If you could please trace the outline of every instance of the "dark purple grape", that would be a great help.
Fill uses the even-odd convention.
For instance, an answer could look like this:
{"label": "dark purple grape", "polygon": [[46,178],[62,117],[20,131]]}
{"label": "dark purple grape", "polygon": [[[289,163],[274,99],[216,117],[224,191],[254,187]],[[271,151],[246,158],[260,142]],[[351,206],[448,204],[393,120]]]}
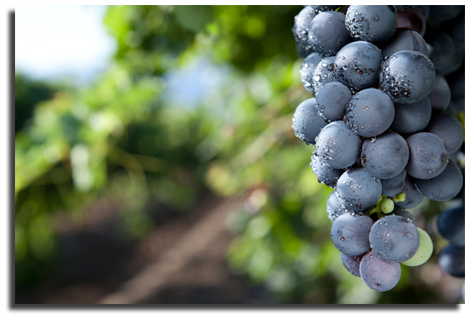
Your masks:
{"label": "dark purple grape", "polygon": [[409,104],[417,102],[425,98],[431,91],[434,85],[436,78],[435,70],[433,64],[430,59],[420,52],[408,50],[404,50],[393,54],[382,64],[382,68],[380,74],[379,88],[389,95],[394,102]]}
{"label": "dark purple grape", "polygon": [[375,222],[370,231],[369,240],[372,250],[382,259],[386,261],[398,263],[404,262],[414,256],[418,249],[420,241],[419,234],[415,226],[408,219],[401,216],[393,215],[392,216],[388,215]]}
{"label": "dark purple grape", "polygon": [[382,194],[382,188],[380,180],[375,179],[371,176],[362,168],[352,168],[342,174],[337,183],[338,196],[345,204],[347,208],[355,212],[362,212],[376,205]]}
{"label": "dark purple grape", "polygon": [[416,188],[425,196],[432,200],[439,201],[446,201],[451,199],[458,195],[463,185],[463,176],[461,171],[459,167],[452,161],[450,159],[445,169],[442,173],[435,177],[430,179],[414,179]]}
{"label": "dark purple grape", "polygon": [[334,246],[341,252],[349,256],[359,256],[365,254],[370,249],[368,235],[371,228],[374,222],[368,215],[351,214],[347,213],[340,216],[333,223],[331,231],[331,236]]}
{"label": "dark purple grape", "polygon": [[431,118],[432,112],[432,107],[429,100],[426,96],[425,98],[417,102],[409,104],[394,103],[395,109],[395,114],[394,119],[390,127],[393,130],[401,134],[411,134],[419,132],[423,130],[428,124]]}
{"label": "dark purple grape", "polygon": [[421,35],[415,31],[410,30],[406,29],[398,29],[390,40],[385,43],[382,48],[382,55],[384,59],[395,53],[399,51],[406,50],[410,50],[419,52],[429,57],[429,52],[427,43]]}
{"label": "dark purple grape", "polygon": [[443,172],[448,162],[448,152],[442,139],[433,133],[421,132],[410,136],[405,140],[408,144],[410,152],[409,161],[406,167],[407,173],[413,177],[421,179],[429,179],[437,176]]}
{"label": "dark purple grape", "polygon": [[313,77],[316,66],[319,64],[323,57],[318,53],[314,52],[307,56],[304,61],[301,67],[300,72],[302,84],[304,85],[305,89],[312,93],[313,94],[315,94],[315,90],[313,85],[313,81],[312,77]]}
{"label": "dark purple grape", "polygon": [[438,217],[436,221],[438,231],[442,237],[450,241],[450,245],[451,244],[458,247],[465,247],[465,207],[461,206],[451,209],[447,210],[441,213]]}
{"label": "dark purple grape", "polygon": [[316,140],[316,144],[315,154],[320,160],[322,162],[330,166],[331,168],[340,169],[346,168],[354,164],[359,158],[362,142],[360,137],[347,127],[347,125],[342,121],[334,121],[325,126],[320,132]]}
{"label": "dark purple grape", "polygon": [[348,31],[345,26],[345,16],[343,13],[334,11],[329,11],[327,12],[320,12],[314,17],[310,25],[309,29],[308,42],[313,51],[321,54],[324,56],[333,56],[345,45],[351,41]]}
{"label": "dark purple grape", "polygon": [[434,85],[431,91],[428,95],[429,100],[431,104],[433,110],[440,111],[444,111],[448,106],[451,100],[451,91],[449,86],[444,78],[440,76],[436,76],[436,80]]}
{"label": "dark purple grape", "polygon": [[439,253],[439,263],[443,270],[448,274],[455,277],[461,278],[465,278],[465,247],[459,247],[452,245],[450,245],[445,248]]}
{"label": "dark purple grape", "polygon": [[401,172],[396,176],[388,179],[383,179],[381,180],[382,188],[382,193],[387,196],[389,197],[393,197],[399,194],[403,190],[406,176],[406,171],[404,170]]}
{"label": "dark purple grape", "polygon": [[436,71],[445,71],[449,66],[454,58],[456,50],[455,42],[450,35],[442,31],[435,32],[426,35],[426,40],[433,48],[433,52],[430,58],[433,64]]}
{"label": "dark purple grape", "polygon": [[352,97],[346,108],[345,120],[350,128],[359,135],[365,137],[373,137],[379,135],[387,130],[390,126],[394,119],[395,109],[392,101],[386,94],[379,90],[374,88],[369,88],[359,92]]}
{"label": "dark purple grape", "polygon": [[367,286],[372,289],[377,291],[382,292],[390,290],[396,286],[400,279],[401,275],[401,268],[399,263],[395,263],[386,261],[377,256],[373,251],[369,251],[362,259],[360,265],[360,274],[362,279]]}
{"label": "dark purple grape", "polygon": [[345,24],[348,31],[354,39],[371,42],[375,44],[381,44],[388,40],[391,37],[395,30],[397,25],[397,12],[394,6],[380,5],[350,5],[347,11]]}
{"label": "dark purple grape", "polygon": [[401,207],[404,208],[413,208],[417,206],[421,203],[424,198],[424,195],[419,192],[414,184],[414,182],[413,178],[408,175],[407,175],[405,179],[404,188],[403,186],[402,192],[404,192],[406,196],[405,201],[401,202],[395,202],[395,206]]}
{"label": "dark purple grape", "polygon": [[348,87],[354,92],[356,92],[376,85],[379,79],[380,67],[383,59],[382,58],[381,50],[372,43],[364,41],[356,41],[346,45],[337,53],[335,61],[335,68],[337,75],[337,81],[342,83]]}
{"label": "dark purple grape", "polygon": [[460,69],[464,62],[465,54],[465,48],[464,43],[454,39],[455,45],[455,51],[454,56],[450,63],[446,65],[446,67],[439,70],[439,74],[440,73],[444,75],[448,75],[455,72]]}
{"label": "dark purple grape", "polygon": [[346,106],[350,100],[352,96],[351,92],[348,87],[338,82],[331,82],[322,87],[316,94],[317,104],[319,114],[323,116],[327,121],[335,121],[343,119],[345,112]]}
{"label": "dark purple grape", "polygon": [[315,139],[323,127],[327,125],[327,123],[322,116],[319,115],[315,106],[317,103],[315,98],[311,98],[301,103],[297,108],[294,114],[293,119],[293,123],[292,127],[295,133],[295,136],[299,138],[303,141],[308,144],[315,144]]}
{"label": "dark purple grape", "polygon": [[391,131],[387,131],[377,137],[366,139],[363,143],[361,157],[361,161],[364,168],[372,177],[379,179],[388,179],[396,176],[404,170],[408,162],[409,154],[408,146],[404,138],[396,132]]}
{"label": "dark purple grape", "polygon": [[434,113],[431,119],[425,130],[436,135],[442,139],[447,150],[450,154],[458,151],[463,143],[464,139],[464,134],[462,126],[460,122],[456,118],[449,114],[445,113]]}
{"label": "dark purple grape", "polygon": [[354,275],[355,276],[360,277],[360,263],[362,259],[363,256],[349,256],[345,254],[341,253],[341,260],[344,266],[348,271],[350,273]]}
{"label": "dark purple grape", "polygon": [[344,171],[340,169],[334,169],[325,164],[319,160],[317,156],[314,153],[311,159],[310,165],[313,172],[317,177],[319,182],[324,184],[332,188],[336,186],[337,181]]}

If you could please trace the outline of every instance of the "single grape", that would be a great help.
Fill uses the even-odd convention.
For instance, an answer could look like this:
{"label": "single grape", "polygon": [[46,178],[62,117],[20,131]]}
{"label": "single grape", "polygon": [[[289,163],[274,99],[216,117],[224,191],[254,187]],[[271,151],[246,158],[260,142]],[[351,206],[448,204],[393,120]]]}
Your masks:
{"label": "single grape", "polygon": [[446,201],[451,199],[458,195],[462,187],[463,183],[463,176],[461,171],[457,164],[451,160],[449,160],[448,164],[442,173],[435,177],[430,179],[414,179],[416,188],[425,196],[432,200],[439,201]]}
{"label": "single grape", "polygon": [[352,96],[351,92],[348,87],[338,82],[331,82],[322,87],[316,94],[317,104],[319,114],[323,116],[327,121],[335,121],[343,119],[345,114],[346,106],[350,100]]}
{"label": "single grape", "polygon": [[347,213],[340,216],[333,223],[331,231],[331,236],[334,246],[341,252],[349,256],[359,256],[365,254],[370,248],[368,237],[369,232],[374,222],[368,215],[351,214]]}
{"label": "single grape", "polygon": [[345,204],[347,208],[355,212],[361,212],[375,206],[381,197],[382,189],[380,180],[375,179],[371,176],[362,168],[352,168],[342,174],[338,180],[336,189],[338,192],[339,197]]}
{"label": "single grape", "polygon": [[389,197],[393,197],[397,195],[403,190],[405,182],[406,175],[406,171],[404,170],[394,177],[387,179],[381,179],[382,189],[382,193],[387,196]]}
{"label": "single grape", "polygon": [[417,252],[420,241],[419,234],[415,226],[407,219],[403,217],[395,215],[387,215],[376,222],[372,227],[369,234],[369,240],[372,250],[382,259],[390,262],[401,263],[411,258]]}
{"label": "single grape", "polygon": [[385,43],[382,48],[382,55],[384,59],[388,58],[391,55],[399,51],[406,50],[410,50],[419,52],[429,57],[429,52],[427,44],[423,37],[419,33],[415,31],[404,29],[398,29],[390,40]]}
{"label": "single grape", "polygon": [[357,92],[363,89],[375,86],[379,79],[379,75],[381,64],[383,60],[382,57],[381,50],[372,43],[365,41],[356,41],[346,45],[337,53],[335,61],[335,66],[337,81],[342,83],[348,87],[354,92]]}
{"label": "single grape", "polygon": [[349,256],[345,254],[341,253],[341,260],[344,266],[348,271],[350,273],[354,275],[355,276],[360,277],[360,263],[361,261],[363,256]]}
{"label": "single grape", "polygon": [[321,130],[327,123],[322,116],[319,115],[315,106],[316,106],[317,102],[315,98],[311,98],[301,103],[297,108],[294,114],[293,119],[293,123],[292,127],[295,133],[295,136],[299,138],[303,141],[308,144],[315,144],[315,139]]}
{"label": "single grape", "polygon": [[442,139],[447,150],[450,154],[458,151],[463,143],[464,139],[464,135],[463,128],[461,124],[456,118],[449,114],[443,113],[434,113],[431,118],[429,123],[425,129],[425,131],[432,133],[436,135]]}
{"label": "single grape", "polygon": [[440,76],[436,76],[436,80],[434,85],[431,91],[427,96],[431,104],[433,110],[438,111],[444,111],[448,106],[451,100],[451,92],[450,88],[448,84],[444,78]]}
{"label": "single grape", "polygon": [[328,165],[332,168],[339,169],[347,168],[353,164],[358,160],[362,143],[361,138],[348,128],[346,124],[342,121],[334,121],[325,126],[320,132],[316,140],[316,144],[315,154],[320,160],[322,162]]}
{"label": "single grape", "polygon": [[371,42],[375,44],[381,44],[388,40],[391,37],[395,30],[397,25],[397,12],[394,6],[380,5],[350,5],[347,11],[345,24],[347,29],[353,38],[357,40],[361,40]]}
{"label": "single grape", "polygon": [[372,177],[379,179],[389,179],[398,175],[404,170],[408,162],[409,156],[409,151],[408,146],[404,138],[396,132],[391,131],[387,131],[375,138],[366,139],[363,143],[361,157],[361,161],[364,168]]}
{"label": "single grape", "polygon": [[315,90],[313,84],[313,79],[312,79],[316,66],[319,64],[323,57],[318,53],[314,52],[307,56],[304,61],[301,67],[300,72],[302,84],[304,85],[305,89],[312,93],[313,94],[315,94]]}
{"label": "single grape", "polygon": [[407,175],[405,179],[404,188],[403,186],[402,192],[404,192],[406,197],[404,202],[395,202],[395,206],[401,207],[404,208],[413,208],[420,204],[424,198],[424,195],[419,192],[414,184],[414,182],[413,178],[408,175]]}
{"label": "single grape", "polygon": [[367,286],[372,289],[378,291],[382,292],[390,290],[396,286],[400,279],[401,275],[401,268],[399,263],[395,263],[386,261],[377,256],[373,251],[369,251],[362,259],[360,265],[360,274],[362,279]]}
{"label": "single grape", "polygon": [[345,119],[349,127],[360,136],[367,137],[373,137],[381,134],[387,130],[393,122],[395,110],[392,100],[383,92],[374,88],[369,88],[361,91],[354,95],[346,107],[346,112]]}
{"label": "single grape", "polygon": [[443,270],[448,274],[455,277],[461,278],[465,278],[465,247],[458,247],[453,245],[449,245],[439,253],[439,263]]}
{"label": "single grape", "polygon": [[310,165],[313,172],[317,177],[319,182],[324,184],[332,188],[336,186],[337,181],[344,171],[340,169],[335,169],[330,167],[319,160],[317,156],[314,153],[311,159]]}
{"label": "single grape", "polygon": [[379,87],[395,102],[408,104],[417,102],[425,98],[431,91],[434,85],[436,78],[435,70],[433,64],[430,59],[420,52],[408,50],[393,53],[382,65]]}
{"label": "single grape", "polygon": [[351,38],[348,31],[345,26],[345,16],[343,13],[334,11],[329,11],[327,12],[320,12],[314,17],[309,27],[308,42],[314,52],[318,52],[324,56],[333,56],[345,45],[351,41]]}
{"label": "single grape", "polygon": [[438,231],[441,235],[441,236],[450,241],[451,244],[458,247],[465,247],[465,206],[462,206],[451,209],[447,210],[441,213],[438,217],[436,221]]}
{"label": "single grape", "polygon": [[401,134],[411,134],[419,132],[423,130],[428,124],[431,118],[432,112],[432,106],[427,96],[425,98],[417,102],[409,104],[394,103],[395,109],[395,114],[394,119],[390,127],[393,130]]}
{"label": "single grape", "polygon": [[459,42],[458,40],[454,39],[455,46],[455,50],[454,55],[450,62],[443,68],[439,69],[438,72],[443,75],[449,75],[455,72],[460,69],[464,62],[465,56],[465,46],[463,42]]}
{"label": "single grape", "polygon": [[405,140],[408,144],[410,152],[409,161],[406,167],[407,173],[413,177],[421,179],[429,179],[437,176],[443,172],[448,162],[448,152],[442,139],[433,133],[421,132],[410,136]]}
{"label": "single grape", "polygon": [[418,227],[416,229],[418,230],[420,242],[419,247],[417,251],[413,257],[401,263],[407,266],[418,266],[424,264],[431,257],[433,250],[433,244],[431,239],[429,235],[425,231]]}
{"label": "single grape", "polygon": [[433,48],[433,52],[430,58],[433,64],[436,71],[441,71],[446,70],[451,63],[454,58],[456,51],[455,41],[453,39],[450,35],[443,31],[426,33],[426,40]]}

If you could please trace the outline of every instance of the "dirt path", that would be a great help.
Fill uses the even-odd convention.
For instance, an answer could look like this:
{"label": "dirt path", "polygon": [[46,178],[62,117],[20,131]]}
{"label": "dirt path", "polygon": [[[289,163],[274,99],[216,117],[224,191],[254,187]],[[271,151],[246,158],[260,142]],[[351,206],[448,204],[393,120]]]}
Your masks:
{"label": "dirt path", "polygon": [[16,304],[28,303],[61,304],[199,304],[274,303],[272,296],[262,287],[250,287],[244,279],[231,274],[225,259],[226,253],[233,236],[225,227],[225,220],[232,210],[244,202],[238,198],[225,199],[209,195],[203,198],[191,212],[182,215],[166,214],[167,220],[160,223],[149,236],[131,244],[119,239],[119,234],[115,232],[116,216],[112,212],[116,208],[112,205],[96,205],[103,218],[96,218],[97,212],[89,212],[93,222],[78,230],[63,227],[68,223],[61,220],[62,229],[69,229],[63,233],[60,242],[62,249],[66,254],[53,280],[30,291],[18,292],[16,296]]}

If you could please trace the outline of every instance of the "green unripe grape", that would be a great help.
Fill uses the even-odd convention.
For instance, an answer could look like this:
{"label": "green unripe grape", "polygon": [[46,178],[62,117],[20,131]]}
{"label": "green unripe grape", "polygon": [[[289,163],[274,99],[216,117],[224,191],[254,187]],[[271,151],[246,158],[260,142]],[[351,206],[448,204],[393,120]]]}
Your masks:
{"label": "green unripe grape", "polygon": [[417,251],[413,257],[401,263],[404,265],[409,266],[418,266],[423,264],[429,259],[432,254],[433,250],[433,244],[431,239],[429,235],[425,231],[418,227],[415,227],[418,231],[420,239],[420,243],[419,247]]}

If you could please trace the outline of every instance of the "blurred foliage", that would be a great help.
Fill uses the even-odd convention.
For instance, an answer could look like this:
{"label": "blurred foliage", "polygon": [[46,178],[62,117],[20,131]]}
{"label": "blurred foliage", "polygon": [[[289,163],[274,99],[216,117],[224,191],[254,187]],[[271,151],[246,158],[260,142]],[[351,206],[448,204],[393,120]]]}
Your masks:
{"label": "blurred foliage", "polygon": [[[296,106],[310,96],[300,83],[299,72],[300,64],[291,30],[295,16],[302,6],[110,6],[104,21],[107,30],[117,41],[117,50],[108,71],[86,89],[63,89],[52,95],[41,95],[39,104],[16,101],[16,117],[32,118],[15,135],[15,279],[17,287],[31,286],[48,279],[61,255],[54,218],[67,213],[78,226],[83,222],[83,210],[99,198],[119,199],[121,230],[131,240],[147,235],[156,223],[151,217],[152,202],[156,200],[177,212],[188,211],[199,197],[209,191],[225,196],[246,196],[245,208],[232,214],[226,224],[238,235],[227,255],[231,268],[254,283],[262,283],[284,301],[308,303],[417,303],[436,302],[435,282],[411,284],[410,273],[405,266],[400,284],[391,293],[379,294],[366,287],[360,279],[349,274],[341,264],[339,252],[332,245],[329,234],[331,224],[325,212],[327,197],[332,190],[318,182],[308,166],[313,146],[304,145],[293,134],[291,119]],[[182,71],[187,72],[202,60],[205,70],[197,76],[197,81],[210,81],[212,89],[200,99],[189,105],[171,95],[169,75]],[[177,95],[183,95],[198,85],[176,87]],[[425,220],[437,214],[438,209]]]}
{"label": "blurred foliage", "polygon": [[21,74],[15,74],[15,110],[16,108],[15,117],[15,133],[22,129],[23,127],[28,125],[27,121],[31,119],[35,107],[37,103],[46,100],[51,99],[56,92],[62,88],[57,85],[52,84],[42,81],[36,81],[28,78]]}

